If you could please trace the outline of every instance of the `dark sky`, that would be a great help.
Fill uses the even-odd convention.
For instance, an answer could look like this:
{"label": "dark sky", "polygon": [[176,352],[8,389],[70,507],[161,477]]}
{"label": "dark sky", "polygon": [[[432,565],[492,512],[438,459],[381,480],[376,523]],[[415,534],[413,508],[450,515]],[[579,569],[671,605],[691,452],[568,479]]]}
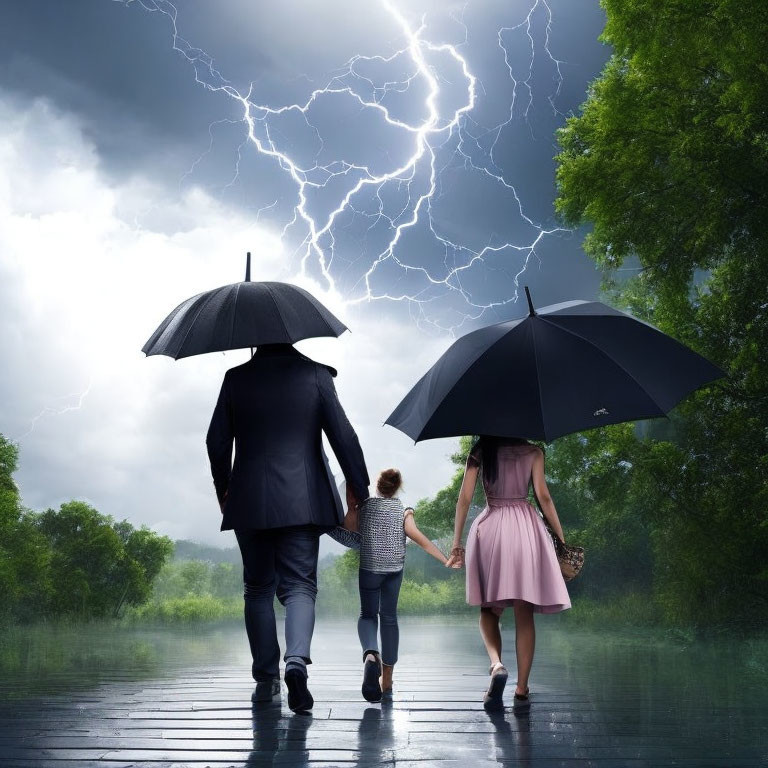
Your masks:
{"label": "dark sky", "polygon": [[[168,311],[189,295],[242,278],[244,250],[254,251],[254,279],[290,279],[309,287],[353,330],[339,339],[305,343],[302,350],[339,368],[338,392],[363,445],[372,476],[383,466],[400,466],[411,503],[440,489],[450,478],[455,440],[413,444],[399,432],[381,425],[400,399],[457,335],[475,326],[521,315],[516,288],[528,283],[538,305],[598,295],[600,277],[581,249],[582,232],[543,233],[558,226],[553,214],[555,130],[576,110],[610,52],[597,40],[604,20],[597,0],[551,0],[400,3],[314,0],[176,0],[6,0],[0,4],[0,361],[0,433],[21,443],[21,466],[17,478],[25,503],[36,510],[80,497],[115,517],[148,524],[170,535],[222,542],[208,472],[203,439],[224,370],[243,361],[238,353],[174,362],[140,355],[141,345]],[[317,248],[306,250],[314,226]],[[474,106],[466,107],[474,77]],[[399,301],[366,300],[387,295]]]}
{"label": "dark sky", "polygon": [[[354,54],[387,56],[403,46],[402,35],[387,8],[375,2],[279,2],[180,0],[175,5],[179,46],[198,66],[173,49],[172,5],[151,0],[34,0],[3,3],[0,13],[0,79],[4,88],[24,98],[41,96],[80,118],[106,172],[117,180],[139,174],[172,191],[198,184],[218,198],[253,215],[266,206],[260,220],[279,229],[291,220],[297,200],[296,184],[273,158],[262,157],[247,140],[240,101],[197,84],[196,77],[216,87],[227,82],[244,94],[252,82],[252,101],[273,107],[305,102],[313,88],[323,88]],[[407,273],[391,258],[374,275],[371,292],[418,296],[432,300],[425,313],[441,325],[454,326],[463,311],[476,312],[439,281],[470,261],[484,246],[531,245],[540,227],[553,228],[555,130],[584,99],[587,83],[598,73],[609,51],[597,41],[604,15],[594,0],[514,1],[467,4],[408,4],[408,19],[415,25],[421,10],[428,12],[424,40],[455,45],[478,80],[476,105],[458,129],[429,137],[439,174],[431,208],[433,234],[423,205],[418,224],[405,230],[393,253],[397,260],[429,271],[435,285],[419,269]],[[344,94],[318,98],[308,115],[311,128],[298,112],[274,116],[264,123],[277,147],[305,167],[342,160],[368,167],[375,174],[386,173],[413,153],[413,138]],[[345,297],[360,297],[364,274],[393,238],[391,222],[374,218],[382,198],[386,215],[407,217],[429,183],[429,163],[417,163],[410,188],[397,182],[360,191],[343,214],[319,246],[335,260],[330,274]],[[580,250],[581,235],[560,234],[542,238],[525,277],[540,304],[595,294],[599,280]],[[449,283],[455,289],[460,282],[473,304],[508,300],[527,252],[508,249],[491,254]],[[430,62],[439,80],[441,120],[466,100],[466,80],[451,57],[434,50]],[[393,92],[382,99],[394,116],[415,125],[425,118],[426,89],[417,77],[405,93]],[[309,193],[307,211],[321,223],[361,174],[353,172]],[[390,63],[362,62],[357,70],[376,84],[403,78],[411,63],[407,54]],[[293,226],[284,241],[300,254],[306,228]],[[341,79],[334,86],[352,85],[363,99],[374,93],[363,79]],[[485,317],[483,321],[518,313],[509,306]],[[210,56],[217,74],[208,72],[203,54]],[[513,78],[518,81],[512,115]]]}

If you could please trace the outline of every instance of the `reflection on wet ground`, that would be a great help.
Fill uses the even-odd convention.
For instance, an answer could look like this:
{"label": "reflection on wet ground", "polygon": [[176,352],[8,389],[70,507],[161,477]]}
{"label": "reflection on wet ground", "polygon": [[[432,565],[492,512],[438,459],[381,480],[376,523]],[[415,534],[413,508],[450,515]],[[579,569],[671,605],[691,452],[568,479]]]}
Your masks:
{"label": "reflection on wet ground", "polygon": [[[502,763],[529,766],[768,766],[766,679],[748,665],[738,645],[723,643],[682,645],[629,635],[575,631],[563,623],[544,616],[539,621],[539,644],[532,682],[533,702],[529,716],[519,717],[510,710],[489,716],[480,705],[488,668],[474,622],[463,619],[439,622],[417,619],[403,622],[401,660],[397,668],[393,701],[371,706],[360,697],[360,655],[353,621],[318,621],[310,681],[316,704],[312,716],[292,715],[284,701],[251,706],[247,643],[241,626],[174,630],[82,629],[56,630],[55,639],[6,642],[0,659],[6,669],[0,687],[0,766],[54,766],[61,768],[99,764],[114,766],[375,766],[480,765]],[[507,665],[514,668],[512,626],[505,629]]]}

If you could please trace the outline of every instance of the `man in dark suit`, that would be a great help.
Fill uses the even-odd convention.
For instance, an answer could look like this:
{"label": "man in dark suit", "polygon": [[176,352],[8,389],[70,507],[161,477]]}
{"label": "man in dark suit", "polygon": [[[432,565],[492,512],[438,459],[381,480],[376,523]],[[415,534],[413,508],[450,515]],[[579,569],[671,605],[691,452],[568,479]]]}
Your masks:
{"label": "man in dark suit", "polygon": [[[360,444],[337,398],[332,378],[337,372],[302,355],[289,344],[260,346],[250,361],[226,372],[206,440],[215,489],[222,509],[222,530],[234,529],[243,559],[244,571],[245,622],[253,659],[252,672],[257,684],[252,698],[264,701],[279,693],[279,650],[273,604],[275,594],[285,609],[285,674],[289,706],[295,711],[310,710],[314,702],[306,686],[317,589],[317,561],[320,535],[344,521],[342,505],[321,442],[324,431],[343,471],[347,486],[347,498],[351,512],[368,496],[368,476]],[[233,440],[236,456],[232,465]]]}

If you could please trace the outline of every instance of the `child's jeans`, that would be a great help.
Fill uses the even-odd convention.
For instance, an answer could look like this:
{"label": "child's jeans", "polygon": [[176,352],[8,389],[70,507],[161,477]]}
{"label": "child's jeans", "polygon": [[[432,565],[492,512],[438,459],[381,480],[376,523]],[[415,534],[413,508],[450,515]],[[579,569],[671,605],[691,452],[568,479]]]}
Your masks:
{"label": "child's jeans", "polygon": [[397,604],[404,571],[377,573],[360,568],[359,573],[359,587],[361,610],[358,622],[358,633],[363,651],[379,651],[378,638],[378,618],[381,617],[381,659],[385,665],[394,665],[398,658],[399,632],[397,617]]}

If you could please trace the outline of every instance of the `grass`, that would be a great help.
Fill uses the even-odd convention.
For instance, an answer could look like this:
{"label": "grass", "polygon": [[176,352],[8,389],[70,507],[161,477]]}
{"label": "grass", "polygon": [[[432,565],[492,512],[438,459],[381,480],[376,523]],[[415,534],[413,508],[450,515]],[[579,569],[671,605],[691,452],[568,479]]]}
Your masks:
{"label": "grass", "polygon": [[598,599],[580,596],[574,599],[571,609],[563,613],[562,617],[564,622],[582,627],[610,627],[614,628],[657,627],[662,623],[661,613],[650,596],[640,593],[629,593],[608,598]]}
{"label": "grass", "polygon": [[[434,616],[465,614],[477,610],[465,603],[465,589],[463,575],[457,577],[429,583],[420,583],[407,579],[403,579],[398,604],[398,614],[405,616],[409,615]],[[317,609],[319,614],[334,616],[356,616],[359,612],[359,599],[356,575],[354,579],[336,579],[320,584],[318,596]]]}
{"label": "grass", "polygon": [[184,597],[170,598],[154,600],[128,611],[123,621],[130,624],[148,623],[153,624],[187,624],[203,622],[216,622],[234,619],[241,619],[243,615],[243,600],[241,596],[220,598],[209,595],[191,595]]}

